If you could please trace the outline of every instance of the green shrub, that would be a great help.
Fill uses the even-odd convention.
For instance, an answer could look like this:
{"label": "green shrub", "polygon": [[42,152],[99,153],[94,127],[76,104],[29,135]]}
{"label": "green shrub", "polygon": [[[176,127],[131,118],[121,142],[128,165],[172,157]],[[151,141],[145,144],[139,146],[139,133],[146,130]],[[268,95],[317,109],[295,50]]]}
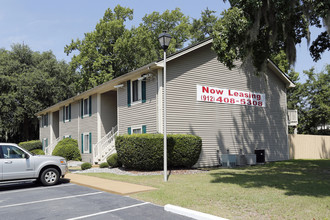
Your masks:
{"label": "green shrub", "polygon": [[76,140],[69,138],[65,138],[58,143],[53,151],[52,155],[57,156],[61,156],[65,158],[67,159],[65,160],[72,160],[81,161],[81,155],[78,147],[78,143]]}
{"label": "green shrub", "polygon": [[42,142],[39,140],[31,140],[33,141],[22,142],[21,141],[18,145],[23,148],[29,151],[31,151],[37,149],[41,149],[42,151]]}
{"label": "green shrub", "polygon": [[29,152],[36,154],[34,155],[45,155],[44,151],[40,149],[35,149]]}
{"label": "green shrub", "polygon": [[[133,169],[144,170],[159,170],[163,168],[163,134],[135,134],[131,135],[116,136],[116,148],[119,159],[125,167]],[[168,135],[167,148],[168,155],[167,155],[169,167],[180,167],[191,168],[198,160],[202,146],[202,141],[200,137],[192,135],[184,135],[179,134],[177,135]]]}
{"label": "green shrub", "polygon": [[100,164],[99,167],[102,168],[108,168],[109,166],[110,165],[106,162],[104,162]]}
{"label": "green shrub", "polygon": [[117,153],[119,158],[125,167],[128,168],[142,170],[156,170],[162,168],[163,160],[163,150],[162,143],[163,135],[159,134],[135,134],[129,135],[117,136],[115,144]]}
{"label": "green shrub", "polygon": [[82,164],[81,165],[81,169],[84,170],[89,169],[93,166],[92,165],[91,163],[86,162]]}
{"label": "green shrub", "polygon": [[122,165],[123,164],[119,161],[121,160],[118,160],[118,155],[119,154],[115,153],[111,155],[107,158],[107,160],[108,166],[113,167],[121,167]]}
{"label": "green shrub", "polygon": [[202,139],[199,137],[194,135],[182,134],[177,134],[173,135],[168,135],[168,143],[169,147],[168,149],[169,167],[179,167],[190,168],[197,163],[202,147]]}

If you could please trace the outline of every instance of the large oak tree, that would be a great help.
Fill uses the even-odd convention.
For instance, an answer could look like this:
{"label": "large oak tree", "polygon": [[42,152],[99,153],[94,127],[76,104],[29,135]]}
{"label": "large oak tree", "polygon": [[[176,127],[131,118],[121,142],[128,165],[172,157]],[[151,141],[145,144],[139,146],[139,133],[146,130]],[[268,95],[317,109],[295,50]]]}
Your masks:
{"label": "large oak tree", "polygon": [[0,49],[0,142],[8,141],[17,143],[22,141],[38,139],[39,130],[38,125],[38,120],[35,114],[44,109],[75,94],[74,91],[75,86],[74,83],[76,77],[74,73],[69,71],[69,66],[63,61],[58,61],[51,51],[41,53],[32,51],[27,45],[15,44],[10,52],[4,49]]}
{"label": "large oak tree", "polygon": [[234,60],[252,60],[258,72],[264,69],[267,59],[283,50],[285,52],[290,65],[295,63],[296,57],[296,50],[295,46],[305,39],[310,43],[310,33],[309,28],[312,26],[322,29],[322,24],[328,30],[322,32],[312,43],[310,50],[311,55],[316,62],[320,58],[322,53],[326,50],[330,50],[330,1],[326,0],[289,0],[229,0],[232,7],[222,13],[222,18],[217,21],[213,31],[214,44],[213,49],[217,53],[219,61],[223,63],[229,68],[234,68]]}

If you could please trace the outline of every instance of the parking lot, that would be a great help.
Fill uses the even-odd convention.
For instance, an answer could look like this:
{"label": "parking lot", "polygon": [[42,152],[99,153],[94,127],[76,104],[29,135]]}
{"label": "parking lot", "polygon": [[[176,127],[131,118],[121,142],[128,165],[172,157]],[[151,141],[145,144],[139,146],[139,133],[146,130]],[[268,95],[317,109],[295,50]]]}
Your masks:
{"label": "parking lot", "polygon": [[76,185],[64,180],[61,184],[50,187],[45,187],[34,183],[30,181],[17,182],[11,183],[0,183],[0,219],[9,220],[25,219],[29,220],[40,219],[132,219],[137,220],[156,219],[173,220],[171,219],[185,220],[189,218],[164,211],[164,208],[150,203],[141,201],[125,196],[116,195],[82,186]]}

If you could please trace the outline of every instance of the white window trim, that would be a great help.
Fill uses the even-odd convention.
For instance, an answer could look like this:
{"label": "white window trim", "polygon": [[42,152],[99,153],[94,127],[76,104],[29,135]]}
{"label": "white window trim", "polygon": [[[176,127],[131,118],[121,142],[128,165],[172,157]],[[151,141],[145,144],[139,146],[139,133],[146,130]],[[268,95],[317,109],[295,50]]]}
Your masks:
{"label": "white window trim", "polygon": [[[47,113],[43,115],[42,116],[41,120],[42,126],[43,128],[48,127],[49,121],[49,116],[48,115],[50,114]],[[45,122],[44,124],[45,120],[47,114],[47,119],[46,124]]]}
{"label": "white window trim", "polygon": [[44,149],[48,147],[49,145],[47,142],[48,145],[46,147],[46,140],[48,143],[47,138],[43,138],[43,145]]}
{"label": "white window trim", "polygon": [[[69,115],[69,105],[65,106],[64,107],[64,111],[63,112],[65,120],[63,121],[65,122],[69,122],[69,120],[70,117],[66,117]],[[66,108],[68,108],[68,115],[66,113]],[[67,119],[65,118],[67,118],[69,118]]]}
{"label": "white window trim", "polygon": [[[90,111],[89,101],[89,97],[85,99],[83,99],[83,116],[84,118],[89,116],[90,115],[89,111]],[[87,113],[84,112],[85,106],[85,100],[87,100]]]}
{"label": "white window trim", "polygon": [[[131,105],[135,105],[139,103],[142,103],[142,80],[139,80],[140,77],[136,78],[135,78],[131,80],[130,84],[131,90],[130,88],[131,92]],[[133,81],[138,81],[138,99],[137,101],[133,101]]]}
{"label": "white window trim", "polygon": [[[90,146],[89,140],[90,142],[90,136],[89,138],[90,133],[88,132],[84,132],[83,135],[83,154],[89,154],[90,153],[89,144]],[[86,143],[85,138],[85,137],[86,136],[88,136],[87,140],[89,141]],[[85,151],[85,147],[87,143],[87,151]]]}
{"label": "white window trim", "polygon": [[131,134],[135,134],[134,131],[135,130],[136,130],[140,129],[141,131],[142,132],[138,134],[142,134],[143,133],[142,126],[143,125],[137,125],[135,126],[131,126]]}

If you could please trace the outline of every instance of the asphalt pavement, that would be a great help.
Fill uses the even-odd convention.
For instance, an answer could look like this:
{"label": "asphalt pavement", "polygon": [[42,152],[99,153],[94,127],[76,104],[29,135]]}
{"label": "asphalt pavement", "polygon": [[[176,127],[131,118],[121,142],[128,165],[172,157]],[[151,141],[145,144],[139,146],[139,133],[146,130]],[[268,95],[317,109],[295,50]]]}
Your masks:
{"label": "asphalt pavement", "polygon": [[27,219],[25,220],[50,219],[118,219],[123,220],[127,219],[142,220],[154,219],[167,220],[187,220],[191,218],[165,211],[163,207],[147,202],[141,201],[125,196],[110,193],[87,187],[74,184],[67,179],[63,179],[59,185],[46,187],[36,184],[31,181],[27,181],[8,183],[0,183],[0,218],[6,220]]}

